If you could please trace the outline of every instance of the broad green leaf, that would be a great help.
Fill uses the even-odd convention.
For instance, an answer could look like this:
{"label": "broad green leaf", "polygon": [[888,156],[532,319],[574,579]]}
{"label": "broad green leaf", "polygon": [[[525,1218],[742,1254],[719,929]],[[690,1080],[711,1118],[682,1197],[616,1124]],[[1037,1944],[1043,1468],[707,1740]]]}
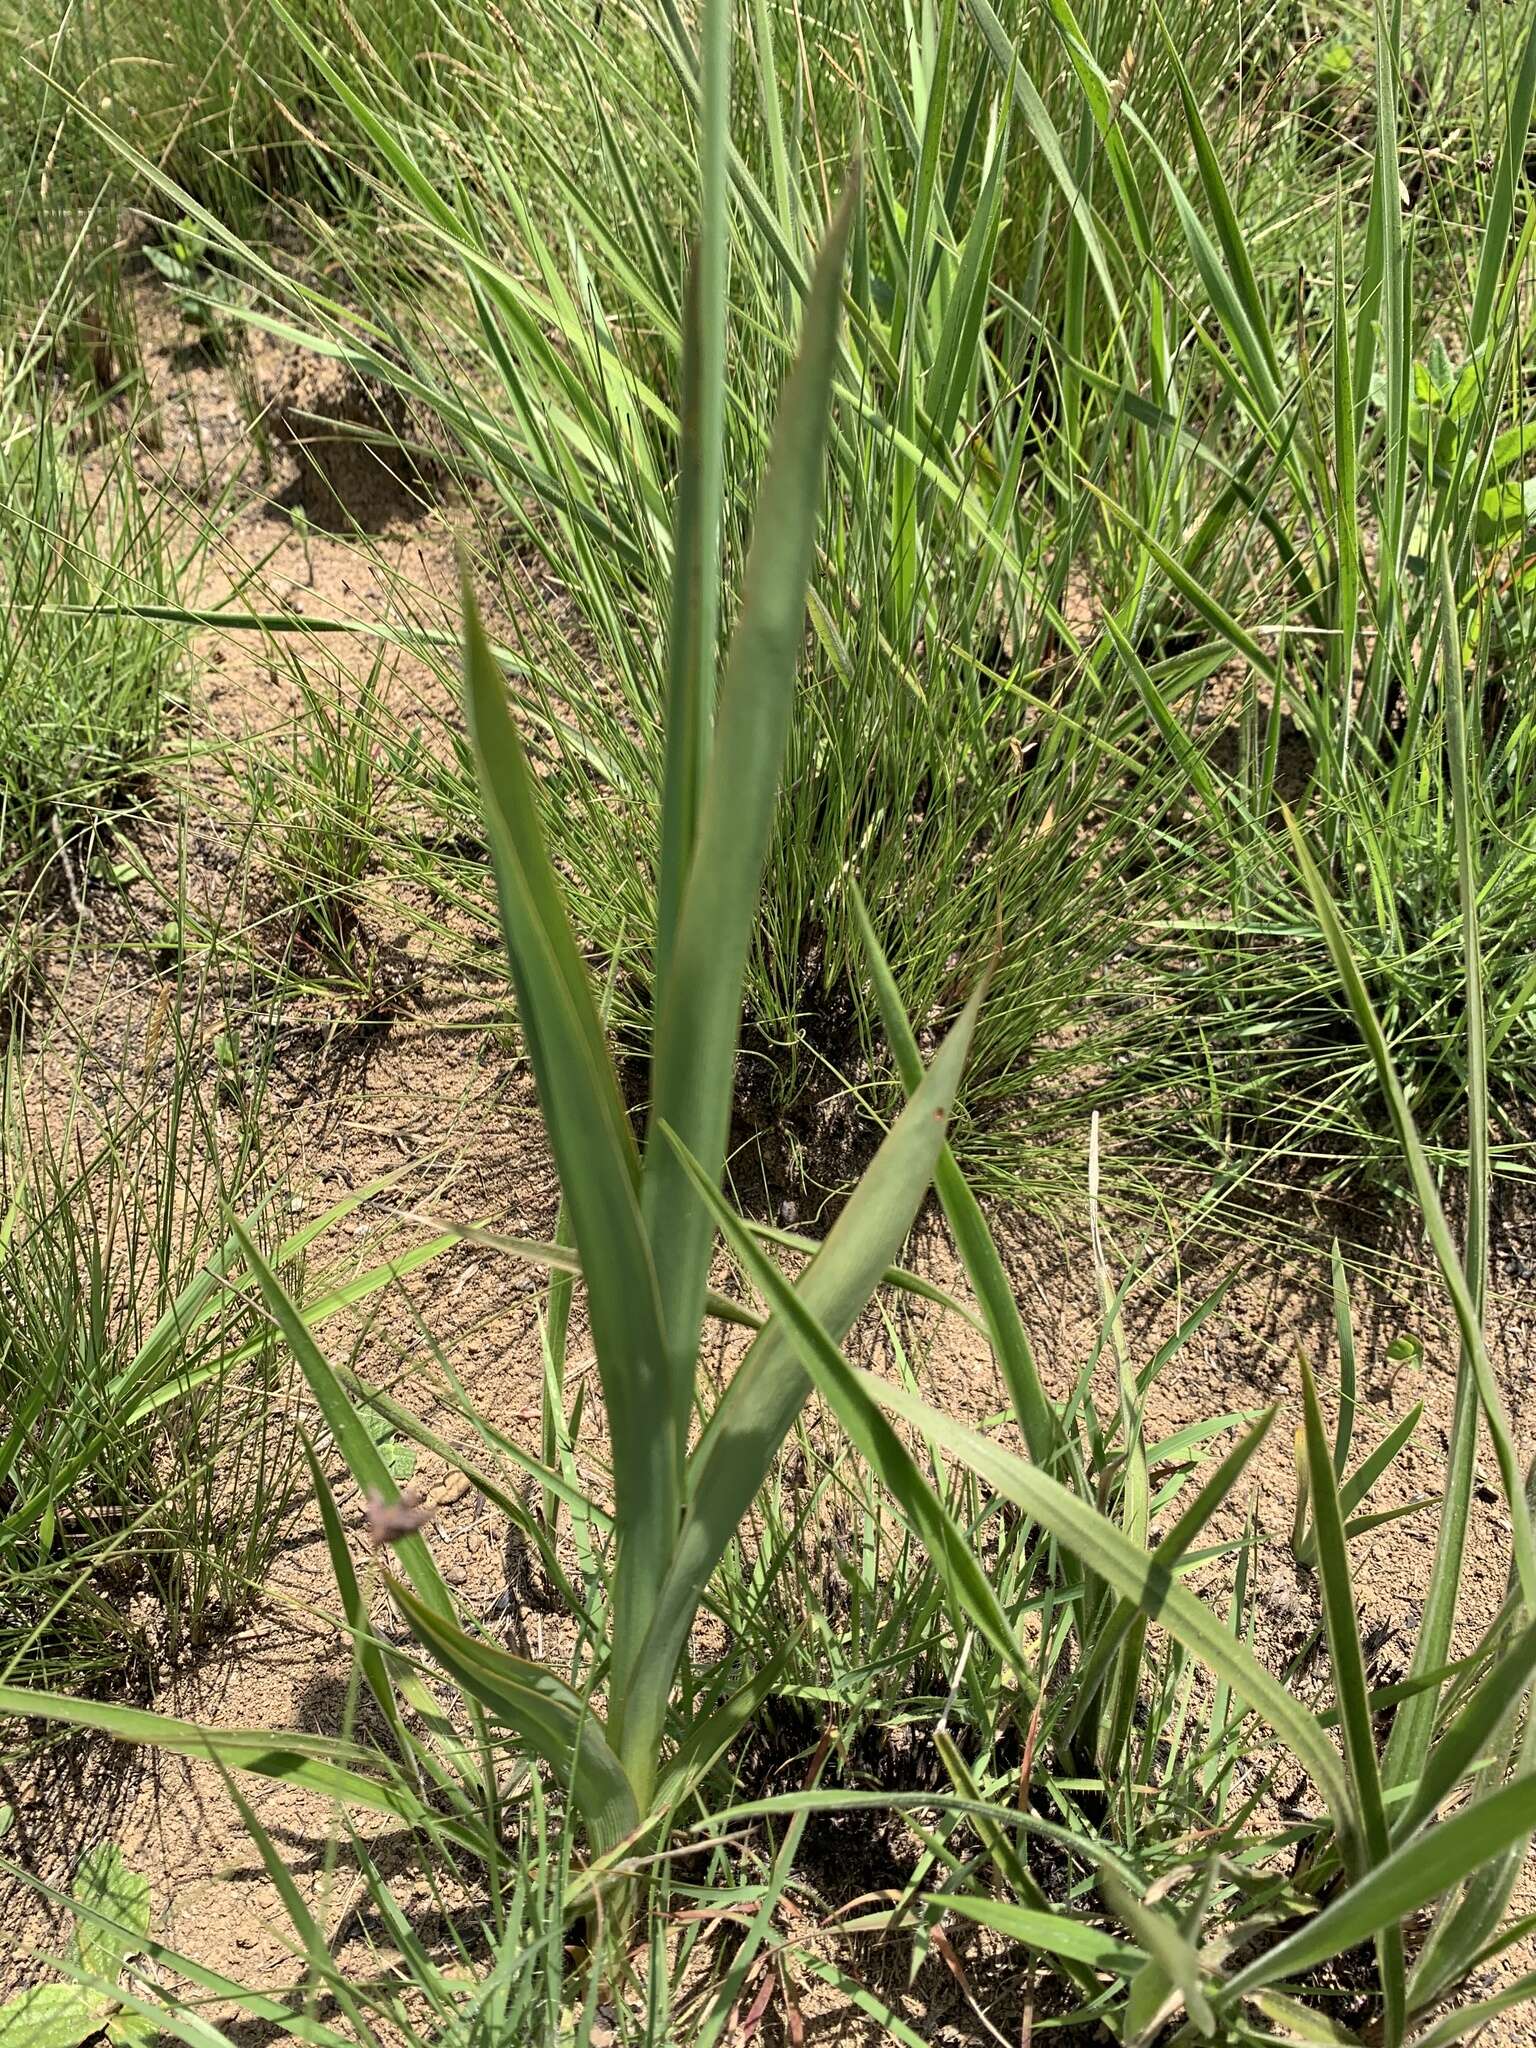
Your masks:
{"label": "broad green leaf", "polygon": [[[636,1785],[655,1764],[674,1670],[708,1580],[753,1501],[810,1388],[786,1332],[770,1323],[753,1342],[705,1427],[690,1467],[690,1498],[673,1563],[661,1588],[652,1627],[625,1699],[619,1752]],[[796,1288],[804,1304],[836,1343],[846,1335],[906,1238],[928,1186],[963,1065],[975,1014],[975,998],[936,1054],[928,1075],[881,1146]]]}
{"label": "broad green leaf", "polygon": [[127,2009],[120,2009],[108,2019],[105,2031],[112,2048],[153,2048],[165,2031],[162,2020]]}
{"label": "broad green leaf", "polygon": [[119,1847],[110,1841],[85,1852],[76,1868],[72,1888],[76,1902],[114,1924],[109,1927],[94,1919],[76,1922],[74,1952],[83,1969],[109,1980],[115,1980],[127,1958],[139,1952],[149,1931],[151,1906],[149,1880],[129,1866]]}
{"label": "broad green leaf", "polygon": [[114,2000],[79,1985],[53,1983],[26,1989],[0,2006],[0,2048],[75,2048],[99,2031],[114,2008]]}
{"label": "broad green leaf", "polygon": [[618,1551],[613,1651],[615,1677],[621,1685],[650,1618],[653,1594],[669,1560],[676,1531],[680,1478],[673,1381],[669,1373],[657,1279],[641,1214],[638,1159],[585,968],[573,937],[539,822],[537,787],[509,712],[502,678],[485,640],[466,576],[464,592],[465,664],[469,722],[494,862],[503,929],[524,1032],[587,1286],[589,1313],[612,1446]]}
{"label": "broad green leaf", "polygon": [[1127,1974],[1139,1968],[1145,1960],[1144,1951],[1113,1937],[1085,1921],[1068,1917],[1065,1913],[1044,1912],[1002,1900],[947,1893],[934,1901],[945,1910],[996,1932],[1035,1951],[1084,1964],[1095,1970]]}
{"label": "broad green leaf", "polygon": [[[420,1797],[400,1780],[373,1773],[366,1767],[378,1761],[356,1745],[299,1731],[214,1728],[112,1703],[0,1685],[0,1715],[46,1720],[78,1728],[90,1728],[131,1744],[159,1749],[278,1780],[413,1825],[428,1825],[431,1813]],[[457,1822],[438,1819],[435,1823],[478,1854],[485,1848],[477,1832]]]}
{"label": "broad green leaf", "polygon": [[1244,2002],[1261,2015],[1280,2041],[1302,2044],[1302,2048],[1360,2048],[1360,2036],[1319,2010],[1271,1990],[1248,1994]]}

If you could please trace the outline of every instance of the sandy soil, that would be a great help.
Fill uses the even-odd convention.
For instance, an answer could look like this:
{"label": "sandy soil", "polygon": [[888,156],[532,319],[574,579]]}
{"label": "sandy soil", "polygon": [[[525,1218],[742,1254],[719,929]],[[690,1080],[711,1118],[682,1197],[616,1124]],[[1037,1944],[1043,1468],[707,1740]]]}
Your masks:
{"label": "sandy soil", "polygon": [[[373,909],[375,943],[396,948],[409,999],[371,1025],[320,995],[295,1002],[279,1023],[267,1111],[280,1127],[296,1202],[320,1208],[385,1172],[400,1179],[352,1223],[338,1263],[411,1241],[421,1211],[537,1237],[552,1231],[557,1195],[528,1075],[504,1029],[493,979],[466,973],[462,946],[438,957],[406,891]],[[159,446],[139,449],[144,478],[191,513],[228,494],[197,598],[305,615],[453,623],[455,507],[428,466],[407,476],[350,447],[330,469],[308,470],[300,411],[367,417],[366,399],[327,391],[312,369],[258,339],[252,369],[278,420],[267,479],[227,375],[188,356],[172,315],[147,289],[142,305],[146,361],[161,420]],[[1316,1585],[1289,1557],[1297,1355],[1304,1348],[1330,1385],[1335,1355],[1326,1244],[1337,1217],[1276,1216],[1293,1249],[1282,1265],[1221,1233],[1122,1230],[1111,1249],[1118,1270],[1153,1269],[1125,1313],[1132,1354],[1143,1363],[1220,1282],[1225,1298],[1155,1383],[1147,1423],[1154,1437],[1216,1411],[1285,1406],[1257,1467],[1258,1513],[1267,1538],[1256,1573],[1260,1652],[1279,1662],[1317,1623]],[[82,1740],[0,1769],[0,1796],[16,1810],[5,1851],[34,1876],[62,1885],[82,1848],[110,1836],[150,1879],[157,1937],[215,1970],[276,1985],[293,1973],[292,1935],[224,1784],[214,1767]],[[464,1246],[411,1276],[376,1331],[361,1316],[326,1329],[327,1348],[398,1376],[400,1397],[451,1432],[451,1413],[424,1345],[410,1345],[404,1302],[444,1346],[475,1402],[530,1448],[537,1443],[540,1364],[534,1275],[488,1252]],[[349,1661],[329,1623],[329,1565],[312,1515],[299,1514],[258,1611],[194,1669],[165,1673],[152,1704],[217,1726],[342,1728]],[[1356,1441],[1362,1455],[1416,1399],[1426,1410],[1413,1444],[1382,1480],[1370,1505],[1385,1508],[1440,1483],[1456,1359],[1449,1314],[1416,1245],[1379,1232],[1353,1247],[1361,1386]],[[86,1039],[102,1073],[151,1062],[158,981],[134,935],[161,912],[153,889],[93,904],[33,1036],[29,1085],[41,1092]],[[1097,1291],[1087,1234],[1012,1216],[1001,1224],[1045,1377],[1064,1394],[1099,1333]],[[206,630],[194,642],[200,718],[216,740],[240,747],[286,729],[298,702],[296,669],[274,661],[260,638]],[[186,814],[167,796],[141,835],[148,862],[175,862],[182,823],[192,883],[222,912],[241,888],[227,753],[176,768]],[[1425,1512],[1364,1538],[1353,1555],[1383,1679],[1404,1669],[1434,1544],[1434,1515]],[[364,1944],[345,1858],[329,1871],[332,1817],[317,1799],[256,1781],[245,1788],[343,1957]],[[414,1482],[437,1502],[430,1538],[452,1584],[483,1613],[518,1579],[506,1529],[473,1493],[443,1498],[443,1469],[424,1459]],[[1490,1335],[1524,1455],[1536,1449],[1530,1362],[1536,1234],[1514,1210],[1502,1222]],[[899,1315],[926,1394],[972,1421],[995,1412],[1004,1398],[988,1357],[965,1324],[908,1300]],[[1499,1604],[1508,1546],[1490,1471],[1478,1488],[1461,1622],[1468,1642]],[[909,2024],[933,2042],[983,2039],[957,1981],[937,1966],[891,1987]],[[59,1930],[36,1896],[11,1884],[0,1893],[0,1988],[31,1981]],[[384,702],[452,729],[456,714],[438,666],[388,649],[374,682]],[[295,640],[295,655],[355,688],[381,650],[367,641]],[[830,2043],[880,2038],[843,2004],[809,1999],[804,2039]],[[929,1220],[911,1252],[924,1274],[964,1291],[943,1231]],[[341,1507],[360,1538],[362,1504],[341,1485]],[[525,1601],[520,1620],[535,1639],[545,1616]],[[344,505],[369,536],[337,533]],[[1519,2015],[1489,2038],[1526,2039]],[[296,532],[287,508],[305,504],[309,530]],[[1407,1358],[1388,1350],[1406,1335],[1422,1348]]]}

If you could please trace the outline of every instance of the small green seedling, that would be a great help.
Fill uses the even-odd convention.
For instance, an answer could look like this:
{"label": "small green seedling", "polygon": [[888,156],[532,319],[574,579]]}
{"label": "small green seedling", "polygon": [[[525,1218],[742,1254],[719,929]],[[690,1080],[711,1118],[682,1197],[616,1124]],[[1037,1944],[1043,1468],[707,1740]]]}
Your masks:
{"label": "small green seedling", "polygon": [[115,2048],[142,2048],[158,2031],[106,1986],[122,1986],[127,1964],[142,1951],[149,1933],[150,1899],[148,1880],[130,1868],[117,1845],[107,1842],[87,1851],[77,1864],[72,1890],[77,1922],[65,1961],[84,1981],[46,1983],[27,1988],[0,2006],[0,2048],[71,2048],[103,2032]]}
{"label": "small green seedling", "polygon": [[171,298],[183,320],[195,330],[203,347],[216,360],[224,360],[229,344],[220,310],[229,299],[229,286],[208,264],[208,240],[190,217],[183,216],[174,229],[168,229],[164,242],[146,247],[145,255],[170,289]]}

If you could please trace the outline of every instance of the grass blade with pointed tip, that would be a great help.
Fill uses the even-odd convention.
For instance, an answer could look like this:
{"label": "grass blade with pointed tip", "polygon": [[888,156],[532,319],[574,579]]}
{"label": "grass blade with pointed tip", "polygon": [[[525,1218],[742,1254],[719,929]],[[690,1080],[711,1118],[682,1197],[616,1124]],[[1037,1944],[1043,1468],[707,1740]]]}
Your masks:
{"label": "grass blade with pointed tip", "polygon": [[[679,1464],[693,1408],[698,1326],[707,1284],[712,1228],[674,1152],[654,1137],[661,1123],[670,1124],[716,1182],[724,1164],[745,969],[752,940],[805,630],[805,603],[818,521],[848,234],[859,188],[855,172],[826,236],[806,307],[800,351],[780,398],[770,458],[755,512],[740,613],[733,630],[693,852],[673,934],[671,972],[654,1025],[651,1116],[642,1193],[644,1220],[659,1280],[667,1389],[649,1413],[670,1415]],[[615,1663],[620,1685],[628,1668],[627,1655]]]}
{"label": "grass blade with pointed tip", "polygon": [[[661,1587],[649,1637],[632,1671],[616,1745],[638,1789],[653,1782],[668,1694],[678,1659],[709,1579],[755,1497],[810,1388],[784,1332],[769,1323],[756,1338],[708,1420],[690,1464],[689,1502],[674,1559]],[[796,1288],[804,1304],[838,1343],[868,1302],[910,1229],[929,1185],[966,1055],[980,990],[940,1048],[921,1087],[885,1139]]]}
{"label": "grass blade with pointed tip", "polygon": [[677,1525],[680,1479],[676,1430],[656,1425],[675,1411],[656,1276],[641,1214],[637,1155],[583,962],[576,947],[539,824],[536,786],[508,709],[502,678],[484,638],[467,578],[465,584],[465,667],[470,729],[495,868],[502,923],[525,1036],[587,1286],[588,1307],[612,1443],[617,1541],[614,1662],[621,1677],[644,1635],[654,1592],[669,1559]]}
{"label": "grass blade with pointed tip", "polygon": [[[1063,1445],[1057,1413],[1044,1389],[1012,1287],[983,1212],[946,1142],[934,1168],[934,1185],[985,1318],[995,1356],[1032,1458],[1049,1470]],[[849,901],[870,972],[883,1029],[904,1088],[910,1094],[921,1085],[923,1070],[917,1041],[860,890],[850,883]]]}
{"label": "grass blade with pointed tip", "polygon": [[[353,1480],[363,1494],[376,1493],[386,1504],[399,1502],[399,1487],[341,1380],[328,1363],[282,1285],[241,1223],[232,1226],[270,1314],[299,1366]],[[403,1536],[394,1547],[420,1595],[446,1615],[452,1613],[451,1600],[428,1546],[418,1531]]]}
{"label": "grass blade with pointed tip", "polygon": [[905,1389],[861,1373],[867,1389],[876,1400],[929,1435],[999,1493],[1023,1509],[1090,1571],[1192,1650],[1248,1706],[1263,1718],[1316,1785],[1338,1827],[1349,1828],[1354,1804],[1336,1752],[1318,1721],[1225,1629],[1208,1605],[1179,1584],[1166,1565],[1129,1542],[1120,1529],[1064,1486],[981,1435],[943,1415]]}
{"label": "grass blade with pointed tip", "polygon": [[[1385,1860],[1389,1846],[1366,1670],[1348,1558],[1344,1519],[1336,1477],[1310,1363],[1301,1357],[1305,1445],[1313,1519],[1313,1536],[1323,1594],[1324,1617],[1345,1754],[1355,1791],[1356,1826],[1341,1844],[1344,1860],[1356,1876]],[[1383,1979],[1384,2038],[1391,2048],[1401,2041],[1405,2015],[1405,1976],[1401,1932],[1395,1925],[1378,1933],[1378,1957]]]}
{"label": "grass blade with pointed tip", "polygon": [[411,1826],[437,1826],[477,1854],[485,1847],[478,1834],[457,1820],[434,1816],[425,1802],[402,1782],[377,1776],[361,1767],[375,1760],[354,1744],[301,1732],[206,1727],[165,1715],[105,1702],[0,1685],[0,1713],[96,1730],[118,1740],[246,1771],[321,1794],[342,1804],[387,1815]]}
{"label": "grass blade with pointed tip", "polygon": [[1479,1799],[1403,1844],[1296,1933],[1244,1967],[1221,1989],[1222,2004],[1248,1990],[1295,1977],[1396,1925],[1448,1891],[1536,1829],[1536,1776],[1527,1776]]}
{"label": "grass blade with pointed tip", "polygon": [[1387,1041],[1331,897],[1294,818],[1287,808],[1284,813],[1295,856],[1325,939],[1374,1066],[1408,1167],[1425,1227],[1452,1302],[1461,1339],[1471,1364],[1498,1465],[1513,1533],[1516,1570],[1526,1611],[1536,1610],[1536,1546],[1533,1542],[1531,1516],[1504,1405],[1486,1350],[1479,1309],[1454,1244],[1431,1169],[1395,1068]]}

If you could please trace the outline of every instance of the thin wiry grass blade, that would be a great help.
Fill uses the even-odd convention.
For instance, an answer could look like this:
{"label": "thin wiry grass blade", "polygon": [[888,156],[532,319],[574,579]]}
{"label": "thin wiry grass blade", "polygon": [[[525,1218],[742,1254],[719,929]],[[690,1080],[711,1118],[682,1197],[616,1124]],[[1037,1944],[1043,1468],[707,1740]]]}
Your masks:
{"label": "thin wiry grass blade", "polygon": [[1533,1542],[1530,1512],[1503,1401],[1487,1355],[1477,1302],[1454,1243],[1431,1169],[1395,1068],[1387,1041],[1331,897],[1294,818],[1285,812],[1295,856],[1334,964],[1367,1047],[1409,1169],[1421,1215],[1453,1305],[1460,1336],[1476,1380],[1480,1402],[1494,1448],[1513,1532],[1515,1564],[1523,1603],[1528,1613],[1536,1606],[1536,1546]]}
{"label": "thin wiry grass blade", "polygon": [[[344,1384],[325,1358],[287,1292],[242,1224],[237,1221],[233,1230],[271,1316],[299,1366],[337,1448],[360,1492],[391,1504],[399,1501],[399,1487]],[[451,1613],[451,1600],[430,1550],[418,1531],[405,1534],[394,1548],[421,1597],[444,1614]]]}
{"label": "thin wiry grass blade", "polygon": [[[1277,1410],[1273,1404],[1222,1460],[1150,1555],[1161,1566],[1175,1565],[1216,1512],[1232,1497],[1245,1468],[1268,1434]],[[1144,1628],[1145,1618],[1136,1602],[1122,1598],[1097,1629],[1092,1644],[1074,1681],[1072,1707],[1064,1727],[1069,1740],[1081,1724],[1127,1632],[1140,1621]]]}
{"label": "thin wiry grass blade", "polygon": [[1526,146],[1536,99],[1536,21],[1532,22],[1525,41],[1520,68],[1509,100],[1506,126],[1492,180],[1491,192],[1482,226],[1482,240],[1469,327],[1469,343],[1475,349],[1484,343],[1490,333],[1514,216],[1516,188],[1525,171]]}
{"label": "thin wiry grass blade", "polygon": [[[1349,1566],[1344,1521],[1333,1462],[1310,1364],[1301,1358],[1305,1441],[1314,1531],[1335,1694],[1347,1762],[1354,1785],[1358,1832],[1341,1844],[1345,1860],[1357,1875],[1384,1860],[1389,1847],[1365,1662]],[[1405,2015],[1405,1982],[1401,1932],[1395,1925],[1377,1936],[1385,2005],[1384,2036],[1389,2045],[1401,2041]]]}
{"label": "thin wiry grass blade", "polygon": [[[1463,662],[1459,621],[1447,542],[1442,535],[1439,548],[1441,686],[1450,764],[1465,978],[1468,1175],[1464,1266],[1470,1306],[1481,1323],[1486,1294],[1490,1195],[1489,1120],[1484,999],[1478,909],[1479,866],[1463,692]],[[1445,1490],[1435,1555],[1410,1672],[1411,1677],[1437,1669],[1449,1655],[1459,1597],[1476,1459],[1478,1399],[1475,1362],[1463,1337],[1446,1467]],[[1408,1776],[1427,1747],[1437,1711],[1438,1688],[1420,1694],[1406,1704],[1394,1724],[1384,1763],[1384,1780],[1390,1787]]]}

